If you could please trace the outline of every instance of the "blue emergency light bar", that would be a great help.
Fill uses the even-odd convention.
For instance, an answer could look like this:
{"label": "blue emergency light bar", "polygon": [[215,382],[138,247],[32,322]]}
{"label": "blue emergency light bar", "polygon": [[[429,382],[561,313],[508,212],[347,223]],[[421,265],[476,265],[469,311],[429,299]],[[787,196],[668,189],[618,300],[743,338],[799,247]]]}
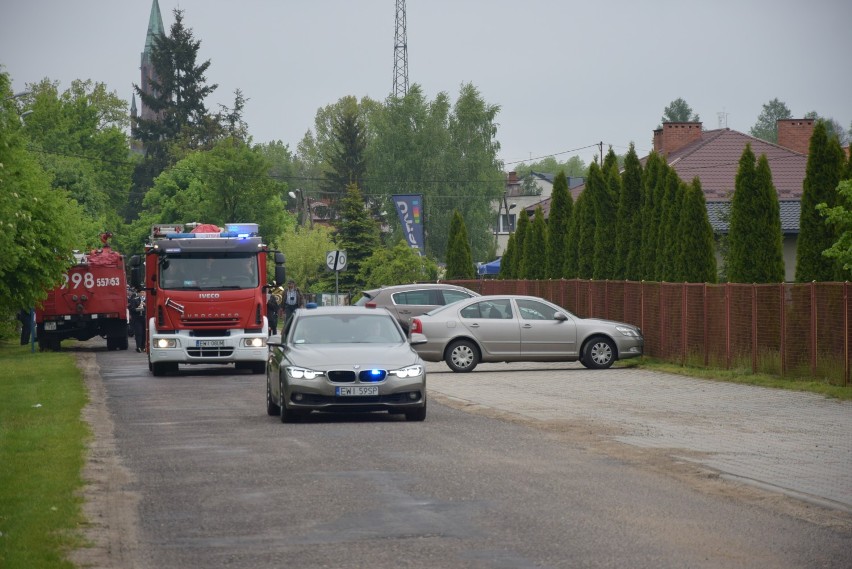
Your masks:
{"label": "blue emergency light bar", "polygon": [[225,226],[225,232],[223,232],[223,237],[227,233],[233,233],[233,236],[246,237],[257,236],[259,232],[259,227],[257,223],[227,223]]}

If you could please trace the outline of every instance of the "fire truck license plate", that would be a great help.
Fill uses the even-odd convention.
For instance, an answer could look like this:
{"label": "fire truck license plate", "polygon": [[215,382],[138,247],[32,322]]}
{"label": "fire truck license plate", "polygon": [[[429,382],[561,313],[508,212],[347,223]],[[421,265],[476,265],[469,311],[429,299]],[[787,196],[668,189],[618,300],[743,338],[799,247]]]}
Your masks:
{"label": "fire truck license plate", "polygon": [[56,330],[56,322],[45,322],[44,327],[45,330]]}
{"label": "fire truck license plate", "polygon": [[200,348],[219,347],[224,347],[224,340],[196,340],[196,347]]}

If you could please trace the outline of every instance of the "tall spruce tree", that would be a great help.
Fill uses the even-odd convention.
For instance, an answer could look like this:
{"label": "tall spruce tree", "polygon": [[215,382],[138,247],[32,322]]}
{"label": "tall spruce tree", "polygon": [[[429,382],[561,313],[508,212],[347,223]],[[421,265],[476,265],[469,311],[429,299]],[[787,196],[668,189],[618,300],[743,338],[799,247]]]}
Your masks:
{"label": "tall spruce tree", "polygon": [[755,166],[755,157],[749,143],[742,154],[735,182],[735,189],[731,204],[730,225],[728,240],[727,276],[730,282],[751,283],[783,282],[784,276],[780,211],[777,193],[772,183],[771,170],[764,154]]}
{"label": "tall spruce tree", "polygon": [[692,182],[683,189],[684,196],[678,233],[680,243],[678,249],[677,269],[682,281],[697,283],[715,283],[717,279],[717,271],[714,244],[713,230],[708,216],[704,194],[698,176]]}
{"label": "tall spruce tree", "polygon": [[358,275],[365,260],[369,258],[380,245],[380,228],[378,224],[368,213],[365,207],[363,195],[356,184],[349,184],[346,194],[340,202],[339,219],[333,237],[339,249],[347,251],[347,268],[339,274],[339,287],[343,290],[348,290],[352,291],[365,284],[358,280]]}
{"label": "tall spruce tree", "polygon": [[204,101],[219,85],[206,85],[206,72],[210,65],[210,60],[197,64],[197,59],[201,41],[194,39],[193,30],[184,26],[184,11],[175,8],[174,13],[175,19],[168,36],[158,36],[154,38],[151,54],[154,75],[150,82],[153,88],[153,93],[144,92],[138,85],[134,85],[134,90],[144,104],[158,115],[153,119],[138,118],[135,122],[134,134],[144,145],[147,158],[160,162],[163,169],[169,162],[170,146],[177,142],[187,149],[197,148],[211,137],[209,131],[211,120]]}
{"label": "tall spruce tree", "polygon": [[525,278],[531,280],[542,280],[547,278],[547,268],[548,264],[547,253],[547,245],[548,239],[547,230],[547,226],[541,206],[538,206],[535,211],[534,218],[528,229],[524,244],[524,252],[523,259]]}
{"label": "tall spruce tree", "polygon": [[325,159],[324,179],[322,185],[324,194],[330,202],[330,209],[333,216],[337,208],[336,204],[349,184],[356,184],[364,194],[368,194],[370,189],[365,186],[366,168],[366,129],[360,117],[357,101],[353,96],[342,100],[343,104],[340,114],[335,114],[332,118],[332,128],[329,151]]}
{"label": "tall spruce tree", "polygon": [[447,279],[470,279],[475,278],[475,268],[473,263],[471,249],[467,231],[464,220],[458,210],[455,210],[452,217],[448,237],[449,241],[447,249],[446,276]]}
{"label": "tall spruce tree", "polygon": [[[584,257],[588,257],[590,272],[584,278],[601,279],[608,279],[611,274],[611,262],[614,250],[614,201],[609,185],[609,173],[602,170],[597,163],[593,162],[590,167],[589,174],[584,192],[589,194],[591,214],[590,218],[591,223],[586,224],[584,219],[584,225],[588,227],[588,234],[582,233],[579,252],[580,258],[579,266],[583,267]],[[588,236],[589,242],[585,241]]]}
{"label": "tall spruce tree", "polygon": [[201,42],[195,39],[192,30],[184,26],[182,10],[174,9],[175,20],[168,36],[156,36],[152,44],[151,57],[154,74],[150,81],[153,92],[147,93],[134,83],[134,90],[144,105],[157,114],[153,119],[136,118],[131,126],[132,137],[140,141],[145,149],[145,160],[139,163],[134,171],[128,209],[130,218],[140,209],[145,193],[152,187],[154,179],[167,167],[174,164],[192,150],[211,146],[223,132],[217,118],[208,113],[205,103],[206,97],[214,92],[218,85],[207,85],[205,74],[210,65],[210,59],[198,65],[197,60]]}
{"label": "tall spruce tree", "polygon": [[622,190],[619,197],[616,228],[616,262],[613,278],[618,279],[638,280],[641,278],[640,261],[642,226],[641,208],[642,204],[642,167],[632,142],[624,161],[624,169],[622,173]]}
{"label": "tall spruce tree", "polygon": [[551,197],[549,216],[547,222],[547,268],[546,277],[556,279],[563,277],[563,266],[565,261],[567,236],[573,207],[573,203],[564,169],[555,176]]}
{"label": "tall spruce tree", "polygon": [[[583,202],[575,214],[577,221],[575,229],[576,251],[576,278],[585,279],[592,279],[594,274],[595,231],[596,215],[595,198],[589,191],[588,180],[586,187],[578,199],[578,206]],[[603,178],[595,161],[590,168],[594,167],[597,172],[596,177],[602,184]]]}
{"label": "tall spruce tree", "polygon": [[571,279],[578,277],[578,261],[580,221],[583,216],[583,210],[586,204],[585,193],[582,191],[573,207],[565,243],[565,258],[563,262],[562,274],[564,278]]}
{"label": "tall spruce tree", "polygon": [[679,262],[679,252],[682,246],[683,242],[680,232],[684,204],[687,185],[677,177],[676,191],[671,209],[669,211],[669,222],[670,234],[665,244],[666,268],[666,280],[673,282],[681,282],[685,280],[684,272],[684,268]]}
{"label": "tall spruce tree", "polygon": [[641,211],[641,233],[640,237],[641,245],[639,257],[639,280],[654,280],[656,252],[656,237],[658,225],[656,189],[664,164],[663,160],[658,153],[652,152],[647,159],[643,175]]}
{"label": "tall spruce tree", "polygon": [[517,225],[515,229],[515,255],[512,261],[512,272],[517,280],[526,278],[525,269],[523,261],[524,247],[524,243],[528,234],[528,229],[530,225],[530,220],[525,210],[521,209],[518,214]]}
{"label": "tall spruce tree", "polygon": [[499,279],[517,279],[515,271],[516,264],[515,260],[517,255],[516,232],[512,232],[509,236],[506,248],[501,258],[500,269],[498,276]]}
{"label": "tall spruce tree", "polygon": [[673,233],[676,228],[675,222],[680,181],[675,170],[667,165],[665,171],[665,178],[661,179],[659,185],[660,199],[657,207],[659,218],[655,248],[655,261],[654,278],[658,281],[669,281],[672,277],[672,259],[666,257],[671,251],[671,241],[677,238]]}
{"label": "tall spruce tree", "polygon": [[837,189],[844,167],[844,154],[836,137],[828,135],[824,121],[817,121],[810,141],[808,157],[801,201],[800,230],[797,245],[797,261],[795,278],[797,282],[830,281],[844,278],[842,268],[837,260],[823,255],[823,251],[832,247],[839,237],[834,227],[826,223],[816,208],[817,204],[824,203],[830,208],[838,205]]}

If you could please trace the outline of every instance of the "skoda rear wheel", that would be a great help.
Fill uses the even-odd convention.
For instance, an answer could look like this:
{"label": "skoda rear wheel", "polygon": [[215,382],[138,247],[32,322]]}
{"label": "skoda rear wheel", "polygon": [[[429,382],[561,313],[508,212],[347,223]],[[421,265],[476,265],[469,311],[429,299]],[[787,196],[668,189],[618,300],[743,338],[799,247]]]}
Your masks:
{"label": "skoda rear wheel", "polygon": [[454,342],[447,348],[445,361],[450,368],[455,372],[463,373],[473,371],[479,362],[479,353],[475,344],[468,340],[459,340]]}

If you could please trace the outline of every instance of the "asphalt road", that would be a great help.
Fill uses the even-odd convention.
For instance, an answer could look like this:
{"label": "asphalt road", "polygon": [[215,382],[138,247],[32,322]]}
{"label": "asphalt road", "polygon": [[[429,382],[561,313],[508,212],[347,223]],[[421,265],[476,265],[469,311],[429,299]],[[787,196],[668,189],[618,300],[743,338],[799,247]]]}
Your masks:
{"label": "asphalt road", "polygon": [[[285,425],[265,412],[265,378],[227,368],[190,368],[177,376],[154,378],[148,371],[144,354],[93,349],[114,438],[115,456],[131,474],[121,487],[134,495],[136,526],[131,557],[110,566],[150,568],[219,567],[241,568],[402,567],[431,568],[623,567],[636,568],[787,568],[850,567],[852,563],[852,526],[849,516],[724,480],[705,467],[599,437],[607,428],[599,421],[573,420],[560,423],[511,413],[430,389],[429,415],[424,423],[406,423],[403,418],[376,414],[336,416],[315,415],[303,424]],[[524,383],[565,371],[551,368],[527,370],[495,388],[503,399],[524,395]],[[503,380],[512,367],[448,375],[430,363],[437,383]]]}

